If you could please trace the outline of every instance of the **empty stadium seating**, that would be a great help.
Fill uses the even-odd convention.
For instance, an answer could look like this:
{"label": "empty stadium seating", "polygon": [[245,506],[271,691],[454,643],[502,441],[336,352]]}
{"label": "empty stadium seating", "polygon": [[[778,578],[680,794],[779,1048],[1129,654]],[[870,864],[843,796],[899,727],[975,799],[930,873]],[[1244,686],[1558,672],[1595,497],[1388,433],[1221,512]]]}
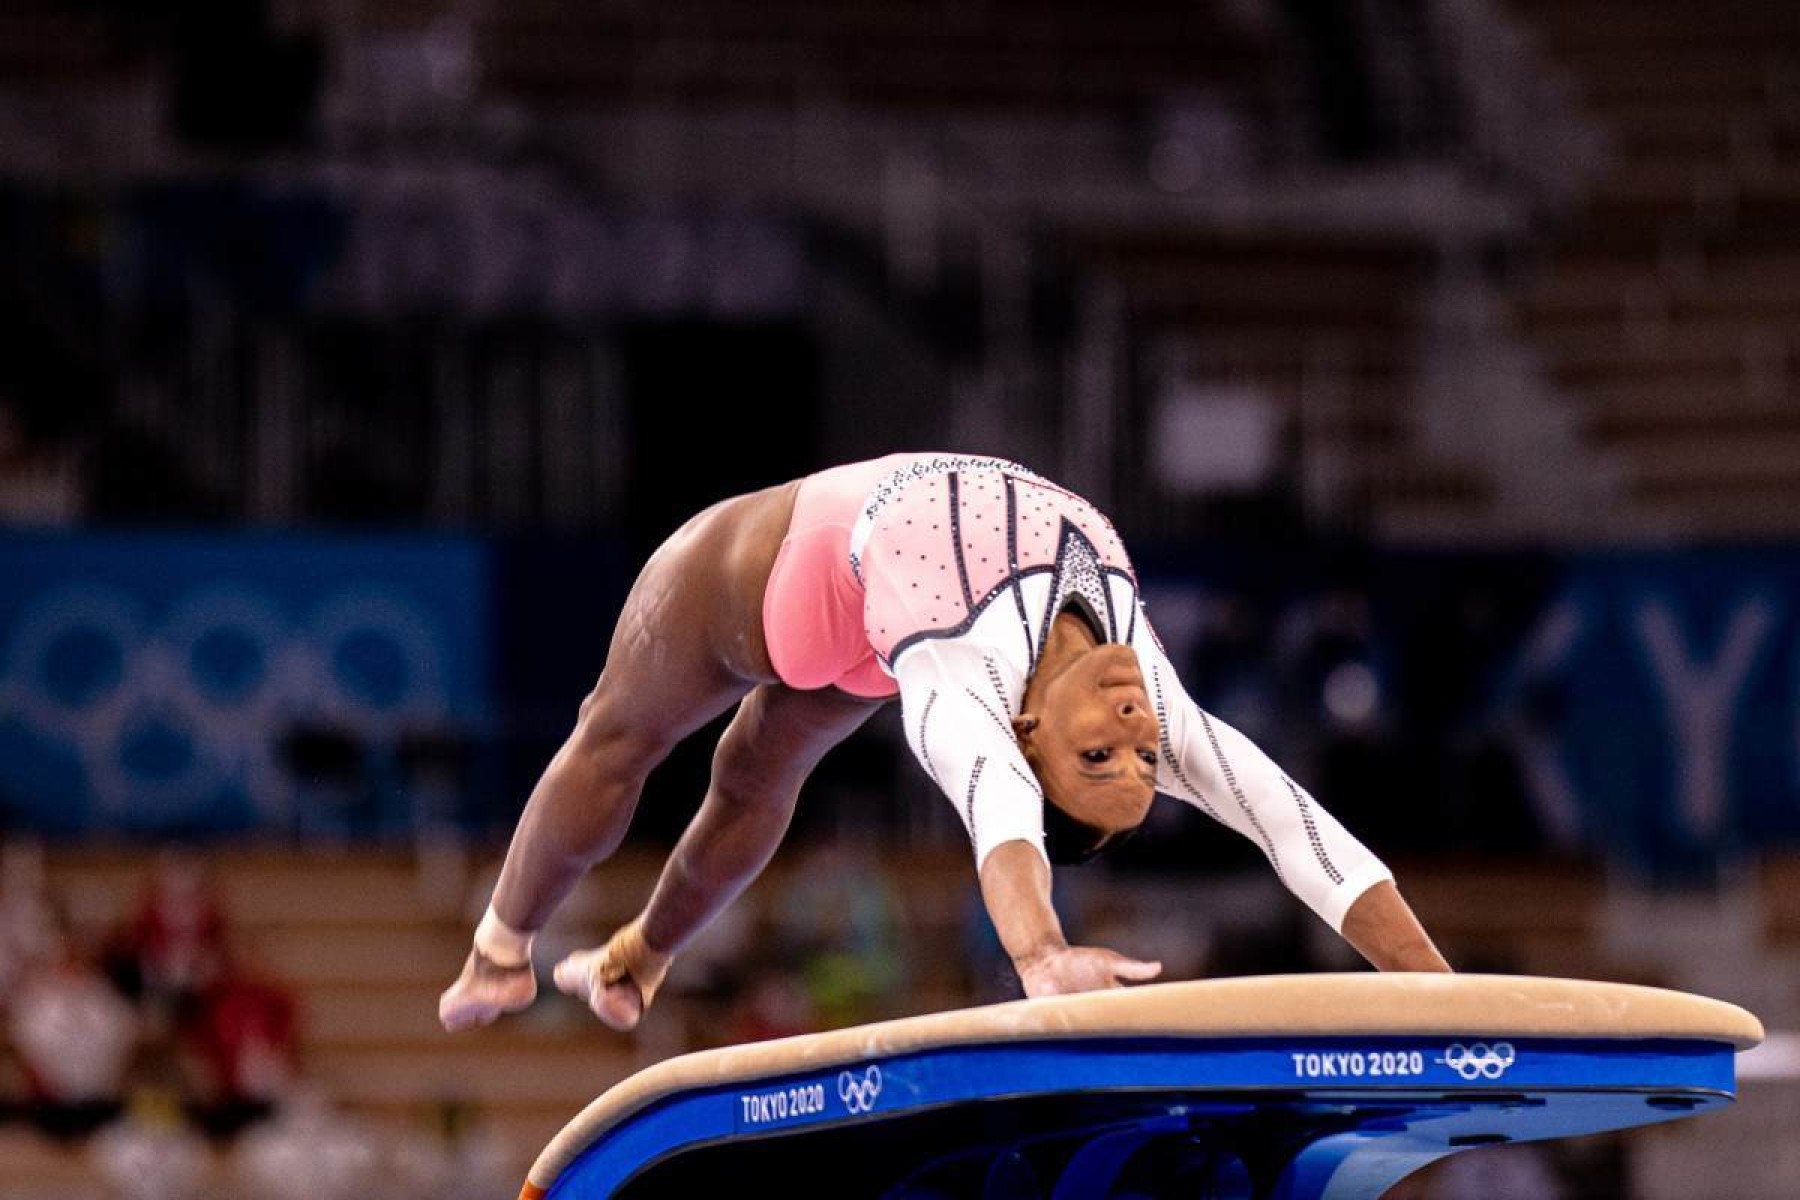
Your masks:
{"label": "empty stadium seating", "polygon": [[1800,491],[1800,225],[1800,18],[1791,7],[1744,2],[1699,6],[1656,0],[1626,7],[1533,2],[1514,6],[1577,85],[1584,104],[1611,139],[1614,160],[1578,213],[1553,232],[1550,246],[1519,292],[1519,318],[1581,414],[1590,439],[1623,463],[1629,491],[1653,528],[1727,537],[1793,530]]}

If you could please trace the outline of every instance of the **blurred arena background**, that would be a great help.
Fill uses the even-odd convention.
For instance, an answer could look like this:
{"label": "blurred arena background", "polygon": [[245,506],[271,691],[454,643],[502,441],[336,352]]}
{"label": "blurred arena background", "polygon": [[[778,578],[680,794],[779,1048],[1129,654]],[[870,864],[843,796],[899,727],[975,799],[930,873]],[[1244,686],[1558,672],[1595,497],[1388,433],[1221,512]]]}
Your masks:
{"label": "blurred arena background", "polygon": [[[510,1197],[534,1150],[590,1097],[639,1066],[684,1049],[1008,998],[1013,984],[982,918],[960,826],[908,760],[891,715],[827,760],[769,877],[689,956],[637,1036],[614,1035],[558,996],[491,1031],[448,1038],[434,1021],[525,795],[599,668],[612,617],[640,558],[686,513],[727,494],[895,448],[993,452],[1022,460],[1095,498],[1133,544],[1153,611],[1197,699],[1256,737],[1386,858],[1458,967],[1659,983],[1744,1003],[1776,1031],[1796,1028],[1800,971],[1800,10],[1788,0],[505,0],[6,0],[0,31],[0,1198],[160,1197]],[[1058,882],[1072,928],[1185,976],[1351,967],[1234,836],[1171,804],[1125,856]],[[1790,1038],[1777,1034],[1727,1116],[1622,1138],[1469,1153],[1401,1187],[1395,1197],[1788,1197],[1800,1192],[1800,1099]],[[703,789],[707,741],[654,775],[625,853],[595,874],[548,942],[591,945],[634,910]]]}

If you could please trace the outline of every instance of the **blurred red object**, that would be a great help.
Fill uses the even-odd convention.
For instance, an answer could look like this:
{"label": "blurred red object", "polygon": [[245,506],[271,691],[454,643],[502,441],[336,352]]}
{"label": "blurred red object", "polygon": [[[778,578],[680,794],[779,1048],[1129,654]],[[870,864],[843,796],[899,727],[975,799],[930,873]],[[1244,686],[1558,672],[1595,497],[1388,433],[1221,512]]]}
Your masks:
{"label": "blurred red object", "polygon": [[227,923],[214,886],[200,862],[179,854],[160,857],[134,914],[107,952],[108,973],[125,994],[151,1006],[177,1008],[207,988],[223,969],[226,955]]}
{"label": "blurred red object", "polygon": [[298,1004],[289,990],[281,984],[226,966],[207,988],[193,997],[177,1033],[190,1078],[196,1118],[214,1136],[229,1136],[247,1124],[271,1114],[286,1095],[298,1073],[300,1026]]}

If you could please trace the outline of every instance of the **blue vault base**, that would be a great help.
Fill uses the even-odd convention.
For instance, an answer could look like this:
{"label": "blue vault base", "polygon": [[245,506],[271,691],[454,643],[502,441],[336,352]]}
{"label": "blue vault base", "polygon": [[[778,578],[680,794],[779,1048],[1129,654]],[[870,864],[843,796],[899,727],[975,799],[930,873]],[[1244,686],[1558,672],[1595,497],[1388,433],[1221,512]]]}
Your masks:
{"label": "blue vault base", "polygon": [[533,1164],[520,1200],[679,1197],[774,1193],[845,1200],[1149,1200],[1370,1200],[1430,1161],[1473,1147],[1583,1135],[1702,1114],[1734,1100],[1736,1052],[1760,1043],[1765,1032],[1752,1013],[1708,997],[1624,984],[1536,977],[1361,972],[1191,981],[1046,998],[937,1013],[770,1042],[700,1051],[659,1062],[608,1088],[562,1129]]}
{"label": "blue vault base", "polygon": [[1735,1095],[1734,1046],[1712,1040],[1361,1036],[1352,1038],[1101,1038],[945,1047],[677,1093],[628,1117],[575,1157],[546,1193],[556,1199],[732,1196],[743,1192],[897,1200],[1051,1200],[1176,1197],[1186,1200],[1371,1200],[1415,1169],[1465,1148],[1596,1133],[1705,1113],[1730,1103]]}

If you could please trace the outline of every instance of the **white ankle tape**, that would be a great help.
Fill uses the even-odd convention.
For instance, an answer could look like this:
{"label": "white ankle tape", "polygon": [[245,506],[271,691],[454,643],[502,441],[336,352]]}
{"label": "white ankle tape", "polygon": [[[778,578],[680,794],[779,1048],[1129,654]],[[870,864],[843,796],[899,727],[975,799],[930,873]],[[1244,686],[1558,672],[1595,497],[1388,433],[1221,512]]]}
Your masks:
{"label": "white ankle tape", "polygon": [[474,932],[473,944],[482,955],[499,966],[510,969],[530,964],[533,935],[517,932],[497,917],[491,903]]}

